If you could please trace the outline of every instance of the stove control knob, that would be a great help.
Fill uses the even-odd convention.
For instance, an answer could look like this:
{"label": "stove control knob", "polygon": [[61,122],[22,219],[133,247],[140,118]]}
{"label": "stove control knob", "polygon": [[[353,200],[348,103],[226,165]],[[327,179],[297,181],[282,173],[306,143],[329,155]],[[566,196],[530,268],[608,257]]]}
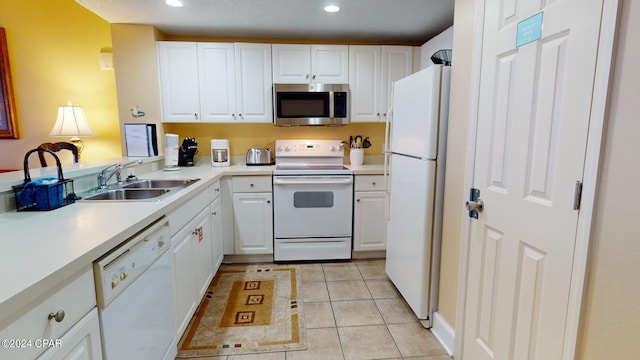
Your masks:
{"label": "stove control knob", "polygon": [[291,148],[288,144],[287,146],[286,144],[285,149],[286,152],[291,151]]}
{"label": "stove control knob", "polygon": [[329,147],[329,150],[333,152],[336,151],[336,147],[332,145]]}

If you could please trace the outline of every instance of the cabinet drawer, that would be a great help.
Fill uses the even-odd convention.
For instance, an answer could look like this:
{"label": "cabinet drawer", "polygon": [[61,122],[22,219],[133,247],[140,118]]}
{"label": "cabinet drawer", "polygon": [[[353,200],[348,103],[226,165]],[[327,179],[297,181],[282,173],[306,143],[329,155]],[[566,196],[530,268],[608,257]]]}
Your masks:
{"label": "cabinet drawer", "polygon": [[384,175],[355,175],[355,180],[354,191],[384,191]]}
{"label": "cabinet drawer", "polygon": [[[0,331],[0,339],[11,339],[16,342],[15,347],[7,346],[2,349],[3,357],[8,359],[33,358],[47,349],[40,342],[44,339],[58,339],[96,305],[93,271],[89,269],[73,276],[68,283],[61,285],[33,303],[28,305],[28,310],[22,314],[12,323]],[[64,310],[64,318],[58,322],[55,318],[49,319],[49,315]],[[29,341],[31,341],[31,346],[27,346]]]}
{"label": "cabinet drawer", "polygon": [[271,176],[233,176],[232,179],[232,187],[234,193],[245,192],[272,192],[272,180]]}
{"label": "cabinet drawer", "polygon": [[208,192],[207,190],[203,190],[190,200],[175,210],[168,214],[169,224],[171,236],[173,236],[195,217],[201,210],[209,205],[213,201],[214,191]]}

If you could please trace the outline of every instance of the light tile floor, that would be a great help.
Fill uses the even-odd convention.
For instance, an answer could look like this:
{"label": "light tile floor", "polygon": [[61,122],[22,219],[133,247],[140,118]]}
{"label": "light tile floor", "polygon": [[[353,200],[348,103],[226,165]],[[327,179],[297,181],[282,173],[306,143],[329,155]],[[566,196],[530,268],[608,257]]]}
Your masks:
{"label": "light tile floor", "polygon": [[213,357],[207,360],[345,360],[386,359],[439,360],[451,360],[429,330],[423,328],[386,276],[384,260],[355,260],[351,262],[312,264],[302,264],[302,295],[307,333],[307,350],[298,351]]}
{"label": "light tile floor", "polygon": [[206,360],[322,360],[399,359],[426,360],[451,360],[429,330],[423,328],[387,277],[384,260],[355,260],[351,262],[312,264],[302,264],[302,295],[307,333],[307,350],[257,354],[211,357]]}

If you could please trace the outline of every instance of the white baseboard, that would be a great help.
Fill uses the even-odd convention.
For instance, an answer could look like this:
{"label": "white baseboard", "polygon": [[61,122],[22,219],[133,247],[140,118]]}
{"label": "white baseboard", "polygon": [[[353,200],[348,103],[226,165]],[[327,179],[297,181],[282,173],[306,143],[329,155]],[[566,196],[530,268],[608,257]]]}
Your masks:
{"label": "white baseboard", "polygon": [[449,356],[453,356],[453,352],[455,341],[455,333],[452,327],[440,316],[438,312],[434,312],[433,324],[431,330],[433,334],[443,347]]}

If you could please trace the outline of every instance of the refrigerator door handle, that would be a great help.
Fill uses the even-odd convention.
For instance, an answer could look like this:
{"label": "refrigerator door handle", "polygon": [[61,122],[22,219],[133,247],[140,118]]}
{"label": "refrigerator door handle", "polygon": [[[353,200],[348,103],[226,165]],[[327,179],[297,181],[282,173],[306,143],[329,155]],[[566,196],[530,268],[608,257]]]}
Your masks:
{"label": "refrigerator door handle", "polygon": [[[392,120],[393,116],[393,102],[389,106],[385,123],[385,130],[384,155],[383,177],[384,181],[385,197],[385,217],[388,222],[390,218],[390,202],[389,175],[390,177],[389,168],[389,158],[391,154],[390,147],[390,124]],[[391,99],[393,99],[393,86],[391,86]]]}

